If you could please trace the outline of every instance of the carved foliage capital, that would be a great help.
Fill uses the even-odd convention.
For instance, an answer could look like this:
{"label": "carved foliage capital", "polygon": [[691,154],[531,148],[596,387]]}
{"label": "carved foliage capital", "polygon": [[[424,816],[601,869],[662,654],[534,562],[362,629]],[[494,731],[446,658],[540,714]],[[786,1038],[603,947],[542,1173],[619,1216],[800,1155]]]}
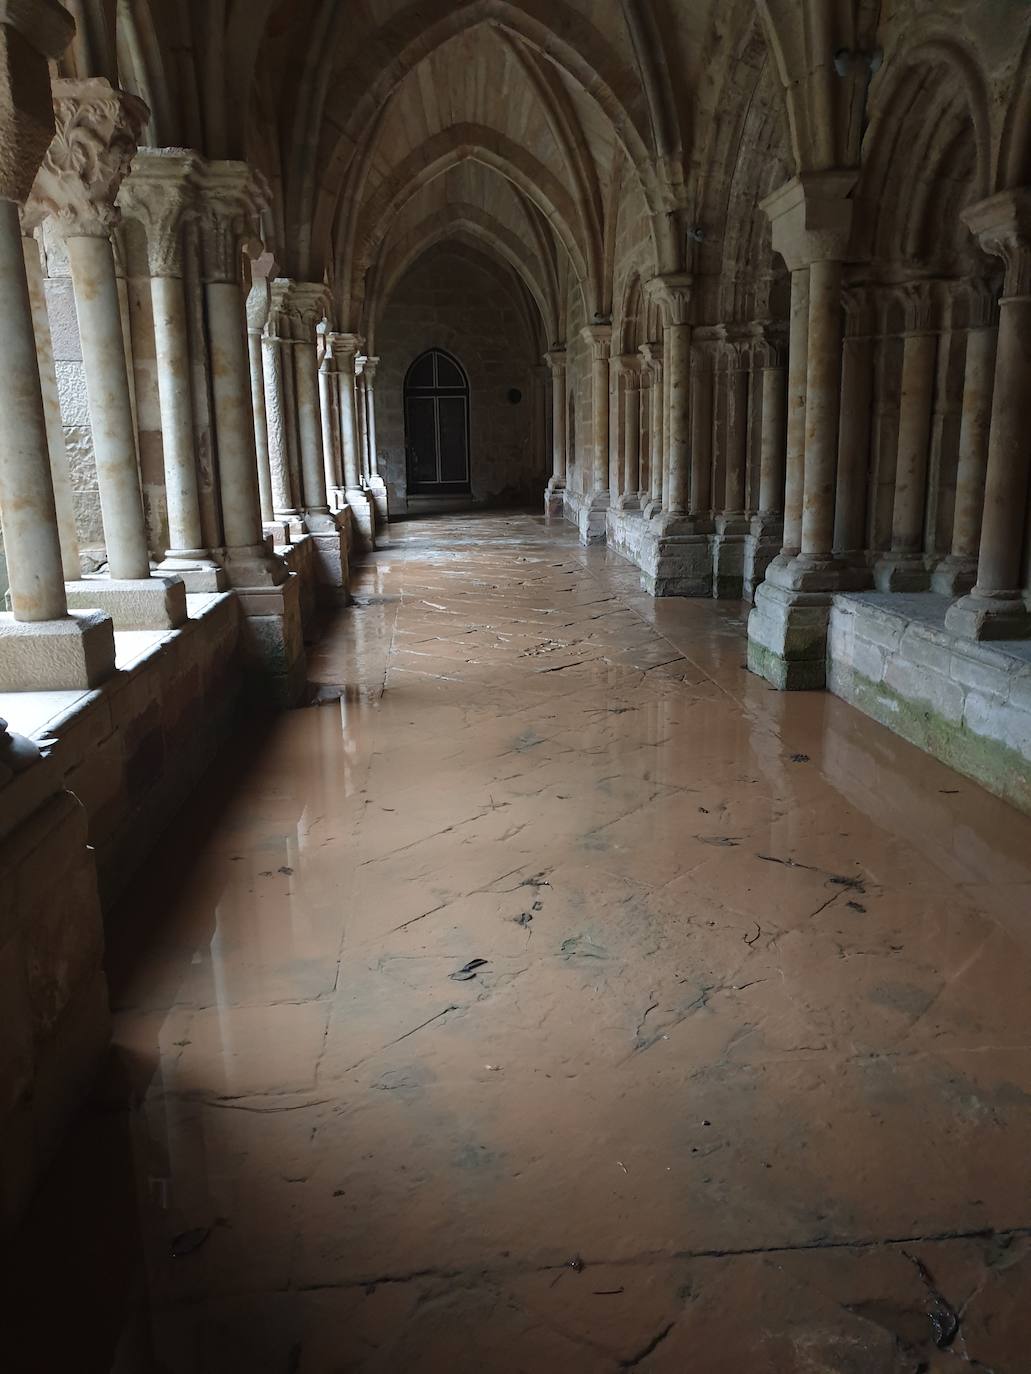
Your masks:
{"label": "carved foliage capital", "polygon": [[183,270],[183,226],[198,213],[196,178],[201,162],[198,155],[189,150],[141,148],[133,158],[129,174],[122,183],[117,198],[117,204],[125,216],[141,223],[146,234],[149,269],[152,276],[181,277]]}
{"label": "carved foliage capital", "polygon": [[566,366],[566,351],[564,347],[555,347],[544,355],[544,359],[551,371],[553,376],[560,377]]}
{"label": "carved foliage capital", "polygon": [[690,314],[693,279],[689,274],[677,273],[657,276],[650,279],[645,288],[647,296],[658,303],[662,311],[664,324],[668,326],[686,324],[690,322]]}
{"label": "carved foliage capital", "polygon": [[978,240],[985,251],[1002,259],[1005,270],[1003,298],[1031,295],[1031,186],[1003,192],[964,210],[961,217]]}
{"label": "carved foliage capital", "polygon": [[364,361],[363,371],[366,381],[367,389],[372,389],[376,373],[380,360],[379,356],[365,356]]}
{"label": "carved foliage capital", "polygon": [[242,256],[244,240],[256,236],[259,215],[270,204],[270,192],[264,177],[245,163],[236,161],[213,161],[203,163],[197,178],[200,232],[205,280],[211,283],[239,282],[242,275]]}
{"label": "carved foliage capital", "polygon": [[582,338],[591,345],[592,357],[595,361],[601,361],[608,358],[612,335],[612,328],[610,324],[599,323],[586,326],[582,329]]}
{"label": "carved foliage capital", "polygon": [[149,114],[147,106],[136,97],[114,87],[104,78],[81,80],[58,79],[53,83],[55,131],[26,204],[26,224],[36,225],[48,214],[54,217],[65,236],[108,236],[121,219],[115,200],[136,151],[137,141]]}
{"label": "carved foliage capital", "polygon": [[940,284],[932,280],[919,280],[903,284],[900,289],[906,333],[924,333],[934,331],[940,324],[940,303],[941,297]]}

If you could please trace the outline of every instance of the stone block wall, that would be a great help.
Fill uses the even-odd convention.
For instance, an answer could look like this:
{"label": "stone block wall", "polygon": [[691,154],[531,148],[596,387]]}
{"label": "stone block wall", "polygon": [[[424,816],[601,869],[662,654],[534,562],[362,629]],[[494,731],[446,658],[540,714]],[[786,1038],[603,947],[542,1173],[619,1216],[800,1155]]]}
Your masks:
{"label": "stone block wall", "polygon": [[[423,255],[398,283],[384,309],[374,345],[381,360],[376,381],[376,416],[380,469],[388,484],[391,512],[402,513],[407,507],[403,386],[408,367],[424,352],[437,346],[454,355],[465,369],[470,385],[470,474],[473,500],[485,504],[537,504],[551,467],[548,435],[540,435],[534,445],[532,370],[543,352],[530,333],[527,314],[518,297],[519,285],[509,271],[461,245],[443,244]],[[511,388],[522,392],[522,400],[514,405],[507,397]]]}
{"label": "stone block wall", "polygon": [[102,969],[103,929],[94,861],[87,845],[87,819],[84,807],[64,786],[58,762],[41,757],[14,771],[0,758],[0,1004],[3,1008],[3,1035],[0,1039],[0,1230],[11,1225],[25,1207],[36,1182],[55,1153],[67,1121],[89,1087],[109,1040],[107,983]]}
{"label": "stone block wall", "polygon": [[959,638],[943,628],[948,598],[929,595],[863,593],[835,596],[829,622],[827,660],[827,688],[903,737],[1031,814],[1031,642],[1010,642],[1004,647]]}

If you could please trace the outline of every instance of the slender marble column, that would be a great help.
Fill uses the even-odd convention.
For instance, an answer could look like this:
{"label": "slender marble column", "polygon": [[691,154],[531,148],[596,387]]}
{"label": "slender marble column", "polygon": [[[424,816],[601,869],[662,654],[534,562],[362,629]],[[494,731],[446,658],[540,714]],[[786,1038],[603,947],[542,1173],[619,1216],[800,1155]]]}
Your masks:
{"label": "slender marble column", "polygon": [[3,331],[0,335],[0,505],[14,619],[20,621],[48,621],[67,616],[61,554],[36,351],[17,204],[0,198],[0,292],[6,305]]}
{"label": "slender marble column", "polygon": [[552,473],[545,490],[545,513],[551,515],[561,513],[564,498],[560,495],[565,490],[566,480],[566,353],[564,347],[556,347],[544,356],[550,369],[552,385]]}
{"label": "slender marble column", "polygon": [[806,566],[832,561],[833,534],[841,373],[841,263],[833,260],[813,262],[810,267],[805,416],[805,443],[801,559]]}
{"label": "slender marble column", "polygon": [[773,353],[762,368],[762,410],[759,497],[759,516],[766,525],[779,524],[783,515],[786,447],[786,378],[785,369],[779,356]]}
{"label": "slender marble column", "polygon": [[623,437],[624,441],[622,491],[619,503],[621,509],[638,509],[640,505],[640,409],[641,397],[639,360],[634,356],[622,358],[625,412]]}
{"label": "slender marble column", "polygon": [[58,391],[51,329],[47,308],[39,242],[23,216],[22,225],[25,272],[35,334],[40,383],[44,410],[55,504],[64,575],[67,580],[79,579],[81,573],[71,480]]}
{"label": "slender marble column", "polygon": [[365,369],[369,358],[360,352],[355,358],[355,368],[358,436],[361,471],[363,485],[368,487],[370,480],[370,466],[367,417],[368,413],[365,376]]}
{"label": "slender marble column", "polygon": [[199,160],[194,154],[171,150],[140,149],[134,157],[130,173],[120,188],[118,202],[124,213],[142,224],[146,234],[151,289],[169,540],[162,569],[180,573],[191,590],[215,590],[224,586],[224,577],[204,545],[201,518],[191,383],[191,363],[184,279],[183,230],[194,212],[195,180]]}
{"label": "slender marble column", "polygon": [[294,500],[290,470],[290,447],[288,429],[291,419],[287,411],[285,390],[282,340],[278,332],[281,327],[282,316],[273,309],[269,316],[262,339],[262,364],[269,452],[272,505],[274,519],[288,527],[300,519],[300,511]]}
{"label": "slender marble column", "polygon": [[690,381],[691,387],[691,472],[690,513],[694,522],[701,528],[704,523],[711,523],[713,502],[712,483],[713,398],[714,388],[712,361],[706,350],[697,347],[692,350]]}
{"label": "slender marble column", "polygon": [[932,326],[937,303],[932,282],[922,281],[907,284],[903,289],[906,322],[902,369],[898,451],[890,552],[875,566],[875,583],[881,591],[911,591],[927,589],[930,581],[922,549],[926,494],[926,485],[938,337]]}
{"label": "slender marble column", "polygon": [[331,332],[323,325],[320,331],[322,339],[322,356],[319,365],[319,396],[326,484],[332,505],[334,500],[339,503],[343,489],[343,476],[341,442],[341,428],[339,410],[339,391],[336,374],[337,367]]}
{"label": "slender marble column", "polygon": [[791,281],[787,383],[787,416],[783,546],[775,565],[784,564],[799,553],[801,546],[804,480],[806,418],[806,389],[809,322],[809,305],[810,287],[809,268],[808,265],[791,270]]}
{"label": "slender marble column", "polygon": [[955,597],[970,591],[975,583],[986,477],[998,327],[995,295],[981,282],[973,289],[968,323],[953,527],[950,554],[939,563],[932,577],[932,590]]}
{"label": "slender marble column", "polygon": [[644,512],[646,520],[661,511],[663,495],[663,352],[662,345],[657,343],[646,343],[641,350],[650,374],[649,398],[650,420],[649,490]]}
{"label": "slender marble column", "polygon": [[609,431],[606,487],[609,494],[609,505],[613,508],[619,508],[622,490],[624,459],[625,388],[621,356],[611,353],[608,362]]}
{"label": "slender marble column", "polygon": [[727,406],[726,411],[726,455],[724,521],[728,523],[742,523],[745,518],[745,483],[748,446],[748,407],[749,373],[747,365],[749,354],[747,346],[736,344],[726,345]]}
{"label": "slender marble column", "polygon": [[140,100],[114,88],[102,77],[83,81],[57,80],[54,84],[54,103],[58,132],[36,179],[32,202],[54,218],[66,243],[80,334],[109,572],[114,579],[147,579],[150,573],[121,310],[111,236],[121,216],[114,201],[127,170],[148,111]]}
{"label": "slender marble column", "polygon": [[311,532],[330,532],[337,528],[329,509],[323,444],[319,391],[316,326],[324,317],[328,305],[326,289],[321,283],[290,281],[286,289],[285,307],[290,317],[293,334],[294,387],[300,454],[305,523]]}
{"label": "slender marble column", "polygon": [[349,493],[361,490],[361,474],[355,386],[355,360],[359,347],[359,338],[354,334],[339,333],[333,335],[333,345],[336,358],[341,422],[342,454],[345,488]]}
{"label": "slender marble column", "polygon": [[583,337],[591,345],[592,369],[592,434],[593,456],[589,480],[585,493],[589,496],[592,509],[608,505],[609,394],[609,352],[612,330],[609,324],[597,324],[584,327]]}
{"label": "slender marble column", "polygon": [[866,564],[863,553],[866,522],[866,483],[870,450],[873,383],[874,320],[870,293],[861,287],[843,292],[846,326],[842,349],[841,398],[838,445],[838,466],[834,531],[834,552],[855,565]]}
{"label": "slender marble column", "polygon": [[263,357],[263,331],[269,317],[271,302],[270,285],[267,276],[252,276],[252,284],[246,300],[248,351],[260,502],[263,527],[276,521],[275,510]]}
{"label": "slender marble column", "polygon": [[1031,635],[1031,617],[1021,579],[1021,558],[1031,478],[1031,328],[1031,186],[1001,193],[962,212],[962,217],[987,251],[1002,258],[1006,275],[1001,298],[984,505],[976,584],[971,593],[949,608],[945,625],[957,632],[981,639],[1025,638]]}
{"label": "slender marble column", "polygon": [[285,566],[267,547],[262,526],[243,288],[242,241],[268,201],[268,191],[259,175],[243,162],[219,161],[204,164],[199,200],[202,213],[203,261],[223,531],[230,582],[235,586],[279,586],[288,577]]}
{"label": "slender marble column", "polygon": [[368,486],[376,511],[377,526],[385,530],[389,523],[389,503],[387,485],[379,471],[375,403],[375,379],[380,358],[373,356],[365,356],[362,372],[365,430],[368,459]]}

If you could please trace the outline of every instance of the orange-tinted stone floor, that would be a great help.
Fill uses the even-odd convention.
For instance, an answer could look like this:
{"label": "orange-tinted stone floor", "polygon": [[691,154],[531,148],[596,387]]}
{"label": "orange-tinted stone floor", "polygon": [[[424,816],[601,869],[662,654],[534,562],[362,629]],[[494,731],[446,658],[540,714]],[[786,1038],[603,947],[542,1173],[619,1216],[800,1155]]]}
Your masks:
{"label": "orange-tinted stone floor", "polygon": [[408,522],[359,574],[354,608],[339,613],[309,658],[322,703],[247,729],[128,894],[110,950],[116,1041],[111,1068],[29,1218],[12,1292],[13,1370],[180,1374],[591,1374],[628,1369],[696,1374],[904,1374],[972,1369],[1021,1374],[1031,1359],[1031,821],[826,694],[778,694],[744,669],[744,606],[647,598],[629,565],[529,516],[490,515]]}

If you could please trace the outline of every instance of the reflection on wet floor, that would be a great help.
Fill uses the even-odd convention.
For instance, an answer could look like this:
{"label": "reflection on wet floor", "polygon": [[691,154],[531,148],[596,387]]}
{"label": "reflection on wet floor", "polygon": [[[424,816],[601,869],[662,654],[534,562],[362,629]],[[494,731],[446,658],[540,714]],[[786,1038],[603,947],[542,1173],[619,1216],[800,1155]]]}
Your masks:
{"label": "reflection on wet floor", "polygon": [[1031,1365],[1031,997],[1031,821],[826,694],[780,695],[744,670],[743,606],[648,599],[628,565],[530,517],[496,515],[409,522],[361,573],[354,608],[339,614],[309,660],[319,704],[248,730],[126,900],[111,953],[116,1049],[110,1073],[42,1195],[21,1243],[12,1314],[18,1369],[216,1374],[420,1374],[427,1371],[798,1371],[1027,1370]]}

